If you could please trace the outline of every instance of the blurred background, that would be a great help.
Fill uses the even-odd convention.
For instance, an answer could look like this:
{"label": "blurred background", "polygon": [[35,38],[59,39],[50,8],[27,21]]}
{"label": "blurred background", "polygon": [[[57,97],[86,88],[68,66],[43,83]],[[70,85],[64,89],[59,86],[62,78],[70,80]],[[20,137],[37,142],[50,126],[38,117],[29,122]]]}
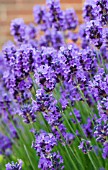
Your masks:
{"label": "blurred background", "polygon": [[[12,19],[19,18],[19,17],[24,19],[25,23],[28,23],[33,22],[33,14],[32,10],[34,5],[39,4],[44,5],[46,1],[47,0],[0,0],[0,49],[5,42],[9,40],[12,40],[12,36],[10,34],[10,23]],[[73,8],[75,9],[79,19],[79,22],[82,23],[82,9],[84,0],[60,0],[62,8],[63,9],[69,8]]]}

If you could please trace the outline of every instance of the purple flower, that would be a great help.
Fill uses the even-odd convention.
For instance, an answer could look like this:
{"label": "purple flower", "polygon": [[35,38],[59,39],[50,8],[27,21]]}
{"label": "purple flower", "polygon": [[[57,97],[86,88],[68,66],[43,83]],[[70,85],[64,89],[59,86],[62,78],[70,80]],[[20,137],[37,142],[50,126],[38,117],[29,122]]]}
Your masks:
{"label": "purple flower", "polygon": [[51,24],[52,29],[53,28],[56,28],[58,30],[62,30],[64,25],[64,20],[63,11],[61,9],[60,5],[60,1],[58,0],[47,0],[46,4],[47,2],[47,5],[49,14],[48,18],[49,16],[49,20]]}
{"label": "purple flower", "polygon": [[43,36],[42,35],[39,42],[40,46],[48,47],[52,47],[56,49],[58,49],[64,44],[65,44],[63,33],[54,29],[50,30],[52,31],[48,30],[47,30]]}
{"label": "purple flower", "polygon": [[18,18],[16,19],[14,19],[11,23],[10,29],[11,33],[14,37],[14,39],[18,45],[21,45],[23,43],[28,43],[32,44],[32,39],[33,41],[36,37],[37,30],[35,26],[33,25],[35,24],[30,23],[32,24],[26,25],[23,20],[24,19]]}
{"label": "purple flower", "polygon": [[91,94],[96,101],[98,101],[98,100],[103,98],[103,97],[107,96],[107,74],[106,76],[104,70],[99,68],[100,71],[95,74],[93,80],[91,81],[89,81],[88,86],[89,89]]}
{"label": "purple flower", "polygon": [[61,95],[60,100],[59,100],[62,106],[62,109],[65,110],[68,105],[69,101],[68,103],[67,95],[64,90],[63,92],[62,90]]}
{"label": "purple flower", "polygon": [[46,158],[43,156],[40,158],[38,168],[41,168],[43,170],[47,169],[52,170],[59,170],[57,169],[61,170],[65,168],[64,167],[62,164],[63,164],[63,160],[60,154],[59,155],[59,151],[58,153],[54,152],[55,153],[50,154],[48,158]]}
{"label": "purple flower", "polygon": [[26,40],[30,41],[28,40],[32,39],[35,39],[37,34],[37,30],[34,24],[30,23],[32,24],[27,25],[26,28]]}
{"label": "purple flower", "polygon": [[72,144],[73,140],[74,142],[75,136],[71,133],[66,133],[65,139],[67,144]]}
{"label": "purple flower", "polygon": [[21,18],[16,18],[18,19],[14,19],[11,23],[10,30],[12,35],[13,35],[16,42],[20,42],[20,43],[24,41],[25,37],[25,30],[26,26],[23,19]]}
{"label": "purple flower", "polygon": [[108,23],[108,0],[95,0],[95,4],[94,11],[97,17],[96,19],[98,19],[102,25],[107,25]]}
{"label": "purple flower", "polygon": [[91,142],[83,139],[79,146],[78,147],[79,149],[83,149],[82,150],[86,155],[87,152],[92,150]]}
{"label": "purple flower", "polygon": [[101,25],[107,25],[108,21],[108,1],[106,0],[86,0],[85,4],[84,5],[83,12],[83,16],[86,22],[87,21],[93,20],[97,20],[99,21]]}
{"label": "purple flower", "polygon": [[102,46],[103,39],[102,38],[102,27],[99,22],[100,21],[91,20],[91,21],[87,23],[86,28],[86,38],[91,41],[89,42],[95,44],[93,45],[99,48]]}
{"label": "purple flower", "polygon": [[32,103],[33,103],[33,107],[35,111],[37,111],[41,112],[47,110],[50,106],[54,100],[52,96],[53,95],[50,95],[46,94],[44,90],[42,89],[38,89],[36,93],[36,102],[34,99]]}
{"label": "purple flower", "polygon": [[87,37],[86,28],[86,24],[81,24],[80,27],[79,31],[79,35],[81,38],[81,42],[82,40],[81,45],[84,50],[86,47],[88,47],[89,43],[89,41],[91,40],[87,39],[86,35]]}
{"label": "purple flower", "polygon": [[34,61],[35,51],[33,47],[29,44],[23,44],[16,50],[13,44],[9,44],[9,46],[4,47],[3,52],[4,57],[6,58],[6,62],[10,68],[8,74],[7,73],[4,77],[4,82],[8,90],[13,94],[15,99],[20,103],[21,103],[23,99],[24,102],[27,98],[25,100],[25,93],[30,93],[29,90],[32,86],[33,84],[32,80],[30,76],[30,73],[34,71]]}
{"label": "purple flower", "polygon": [[80,63],[78,55],[78,47],[74,45],[69,45],[66,47],[64,46],[60,48],[60,50],[58,54],[58,58],[62,69],[62,75],[63,75],[65,80],[67,80],[67,82],[72,81],[72,78],[73,80],[76,74],[78,69],[79,69],[80,65]]}
{"label": "purple flower", "polygon": [[74,107],[74,111],[73,109],[75,115],[79,122],[81,122],[81,118],[80,111],[75,108]]}
{"label": "purple flower", "polygon": [[64,27],[65,30],[70,29],[68,30],[72,29],[72,30],[76,29],[76,28],[78,25],[78,19],[76,14],[74,10],[75,9],[66,9],[68,10],[64,11],[64,24],[65,22]]}
{"label": "purple flower", "polygon": [[93,135],[93,124],[91,119],[89,117],[87,120],[87,124],[84,124],[83,127],[84,133],[85,133],[87,137],[92,137]]}
{"label": "purple flower", "polygon": [[52,48],[47,47],[47,48],[43,46],[41,50],[37,50],[36,53],[37,59],[36,57],[35,63],[36,61],[35,68],[35,73],[34,77],[35,75],[36,84],[37,84],[47,92],[49,92],[53,90],[55,88],[56,84],[59,80],[58,81],[58,77],[60,74],[60,66],[58,60],[57,51]]}
{"label": "purple flower", "polygon": [[52,67],[49,67],[46,63],[45,65],[41,65],[39,68],[39,65],[35,71],[35,74],[36,82],[39,86],[44,88],[47,92],[50,91],[52,91],[54,88],[56,84],[56,76],[53,69],[50,68]]}
{"label": "purple flower", "polygon": [[0,154],[8,156],[11,154],[12,146],[12,141],[10,140],[11,139],[1,133],[0,134]]}
{"label": "purple flower", "polygon": [[104,159],[107,159],[108,157],[108,143],[107,141],[104,145],[103,152],[102,156],[103,156]]}
{"label": "purple flower", "polygon": [[42,7],[38,5],[36,5],[35,7],[34,5],[33,11],[35,23],[40,25],[40,29],[44,31],[46,31],[50,26],[49,18],[48,13],[45,7]]}
{"label": "purple flower", "polygon": [[15,163],[14,162],[6,164],[6,170],[22,170],[22,161],[21,160],[17,160],[19,161]]}
{"label": "purple flower", "polygon": [[15,59],[16,47],[13,42],[9,41],[3,46],[2,53],[2,55],[6,62],[5,63],[7,66],[8,64],[8,69],[11,67],[13,67],[15,62]]}
{"label": "purple flower", "polygon": [[97,17],[94,15],[96,15],[94,11],[94,8],[95,4],[94,0],[86,0],[84,4],[83,11],[83,17],[85,21],[88,21],[93,20]]}
{"label": "purple flower", "polygon": [[36,116],[33,110],[32,105],[28,104],[26,104],[22,107],[21,112],[22,113],[18,114],[22,116],[24,120],[22,120],[26,123],[32,123],[36,121]]}
{"label": "purple flower", "polygon": [[103,124],[101,123],[103,122],[99,123],[95,126],[94,131],[94,135],[96,138],[96,140],[103,144],[105,144],[107,140],[108,134],[108,123],[107,125],[108,122]]}
{"label": "purple flower", "polygon": [[35,142],[33,142],[33,148],[38,152],[36,153],[40,156],[44,154],[45,155],[49,154],[52,150],[55,145],[57,145],[57,143],[56,139],[52,133],[47,133],[43,131],[41,132],[39,133],[41,134],[37,134],[36,132],[35,137]]}
{"label": "purple flower", "polygon": [[[63,123],[62,114],[61,114],[59,109],[56,104],[57,104],[57,102],[53,96],[52,94],[46,94],[44,90],[41,89],[37,90],[36,99],[36,100],[37,101],[33,100],[33,109],[36,111],[41,111],[45,119],[48,123],[50,125],[51,129],[57,140],[63,142],[62,138],[64,138],[68,144],[68,142],[70,143],[73,139],[70,137],[68,137],[68,133],[66,132],[66,128],[64,124]],[[68,140],[69,138],[69,142]],[[71,134],[70,135],[71,137]]]}
{"label": "purple flower", "polygon": [[103,52],[102,49],[100,49],[102,53],[103,58],[108,59],[107,57],[108,53],[107,49],[108,47],[108,28],[103,28],[102,34],[103,42],[102,48],[103,46]]}
{"label": "purple flower", "polygon": [[46,9],[41,7],[42,6],[37,5],[35,6],[34,7],[33,11],[34,13],[34,17],[36,24],[40,24],[43,19],[44,15],[45,17]]}
{"label": "purple flower", "polygon": [[47,169],[63,169],[62,163],[63,165],[63,160],[60,154],[55,152],[52,152],[53,149],[56,144],[57,146],[57,141],[53,134],[52,133],[48,133],[43,131],[40,131],[40,133],[35,133],[35,142],[34,140],[32,147],[33,145],[33,147],[37,152],[38,156],[40,156],[38,168],[41,168],[42,170]]}

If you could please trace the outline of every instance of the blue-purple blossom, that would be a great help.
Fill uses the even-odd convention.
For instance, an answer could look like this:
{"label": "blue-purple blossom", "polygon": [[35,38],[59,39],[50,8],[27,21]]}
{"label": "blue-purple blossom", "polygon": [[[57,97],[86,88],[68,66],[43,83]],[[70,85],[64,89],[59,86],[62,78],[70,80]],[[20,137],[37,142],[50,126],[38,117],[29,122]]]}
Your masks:
{"label": "blue-purple blossom", "polygon": [[41,31],[46,31],[50,26],[49,18],[48,13],[45,7],[42,7],[38,5],[36,5],[36,7],[35,5],[33,9],[34,19],[36,24],[39,24],[40,28],[39,29],[43,30]]}
{"label": "blue-purple blossom", "polygon": [[91,96],[94,100],[95,101],[97,102],[97,106],[99,113],[100,119],[99,118],[98,122],[100,121],[100,123],[103,119],[104,122],[107,122],[108,118],[107,112],[108,106],[108,86],[107,88],[108,84],[107,86],[108,82],[108,75],[106,74],[105,73],[103,69],[101,69],[103,68],[99,69],[96,75],[95,75],[93,80],[91,81],[89,81],[89,85],[88,88],[89,92],[91,95]]}
{"label": "blue-purple blossom", "polygon": [[35,25],[31,23],[32,24],[27,25],[26,28],[26,40],[30,41],[28,40],[32,39],[35,39],[37,35],[37,30]]}
{"label": "blue-purple blossom", "polygon": [[107,159],[108,157],[108,143],[107,141],[104,145],[103,152],[102,156],[103,156],[104,159]]}
{"label": "blue-purple blossom", "polygon": [[95,13],[97,17],[96,19],[98,19],[102,25],[107,25],[108,23],[108,0],[95,0],[94,14]]}
{"label": "blue-purple blossom", "polygon": [[64,17],[62,9],[61,11],[60,1],[58,0],[47,0],[46,3],[48,8],[49,16],[48,14],[49,20],[49,21],[51,25],[52,28],[56,28],[58,30],[62,30],[64,25]]}
{"label": "blue-purple blossom", "polygon": [[58,141],[59,141],[59,140],[63,142],[62,139],[63,138],[65,138],[67,143],[73,142],[72,141],[74,138],[73,134],[70,134],[66,132],[66,128],[64,124],[63,125],[63,120],[62,115],[58,107],[57,106],[57,100],[55,99],[54,98],[52,94],[46,94],[44,90],[40,89],[38,91],[37,89],[36,100],[37,101],[33,100],[33,103],[32,101],[34,111],[38,112],[41,111],[45,119],[48,123],[50,126],[53,133]]}
{"label": "blue-purple blossom", "polygon": [[41,168],[42,170],[46,169],[53,170],[60,170],[64,169],[64,166],[61,164],[63,164],[63,160],[62,156],[58,153],[54,152],[55,153],[51,153],[48,158],[47,158],[43,156],[40,158],[38,168]]}
{"label": "blue-purple blossom", "polygon": [[7,156],[11,155],[12,151],[12,142],[9,137],[6,136],[0,133],[0,154],[2,155],[6,155]]}
{"label": "blue-purple blossom", "polygon": [[12,35],[13,35],[16,42],[20,42],[20,43],[24,41],[25,37],[25,30],[26,26],[23,19],[21,18],[16,18],[18,19],[14,19],[11,23],[10,30]]}
{"label": "blue-purple blossom", "polygon": [[86,153],[85,154],[90,151],[92,150],[92,146],[90,141],[86,140],[83,139],[78,147],[78,148],[82,150],[82,152]]}
{"label": "blue-purple blossom", "polygon": [[108,21],[108,1],[106,0],[86,0],[86,1],[83,8],[83,16],[86,22],[87,21],[93,20],[97,20],[101,23],[100,24],[104,26],[105,25],[107,25]]}
{"label": "blue-purple blossom", "polygon": [[86,38],[91,41],[89,42],[94,44],[94,47],[95,45],[98,49],[99,48],[102,46],[103,39],[102,38],[102,27],[99,22],[97,19],[97,21],[93,20],[89,21],[91,22],[87,22],[86,27]]}
{"label": "blue-purple blossom", "polygon": [[87,36],[86,29],[86,24],[84,23],[80,25],[79,31],[79,35],[81,38],[81,46],[84,50],[87,46],[88,48],[89,42],[90,40],[85,36]]}
{"label": "blue-purple blossom", "polygon": [[36,115],[33,109],[31,104],[26,104],[22,107],[20,115],[22,116],[24,122],[27,123],[32,123],[36,121]]}
{"label": "blue-purple blossom", "polygon": [[14,162],[6,164],[6,170],[22,170],[22,161],[20,159],[18,162],[14,163]]}
{"label": "blue-purple blossom", "polygon": [[14,39],[18,45],[20,45],[24,43],[30,43],[32,46],[32,44],[33,39],[36,44],[37,42],[36,40],[37,30],[34,24],[32,24],[32,23],[28,25],[23,22],[25,21],[21,18],[17,18],[17,19],[12,20],[10,27],[11,35],[15,36],[14,37]]}
{"label": "blue-purple blossom", "polygon": [[53,29],[50,31],[51,30],[47,30],[43,36],[42,35],[39,41],[39,45],[41,46],[50,47],[55,47],[53,48],[58,49],[64,44],[65,44],[64,36],[62,32],[55,30],[57,29]]}
{"label": "blue-purple blossom", "polygon": [[87,137],[92,137],[93,135],[93,124],[91,119],[89,117],[87,120],[87,124],[84,124],[83,127],[84,132]]}
{"label": "blue-purple blossom", "polygon": [[41,86],[47,91],[52,91],[54,88],[56,84],[56,76],[54,70],[46,64],[45,65],[41,65],[39,68],[39,65],[35,71],[36,84],[38,84],[41,88]]}
{"label": "blue-purple blossom", "polygon": [[[23,44],[18,48],[20,49],[15,50],[14,51],[15,47],[12,43],[12,45],[8,44],[10,45],[6,45],[3,50],[3,55],[6,59],[8,61],[6,61],[10,68],[10,72],[9,73],[4,75],[4,81],[6,86],[9,90],[11,94],[13,94],[15,99],[20,103],[23,101],[27,100],[30,92],[29,91],[30,88],[32,88],[33,84],[32,80],[30,76],[30,73],[33,72],[34,66],[34,61],[35,51],[33,47],[29,44]],[[11,50],[13,52],[10,54]],[[26,93],[27,95],[24,94]]]}
{"label": "blue-purple blossom", "polygon": [[57,145],[57,143],[56,139],[52,133],[48,133],[43,131],[41,132],[38,134],[39,133],[35,133],[35,141],[33,143],[33,148],[38,152],[36,153],[40,156],[44,154],[45,155],[49,154],[52,150],[55,145]]}
{"label": "blue-purple blossom", "polygon": [[60,154],[55,152],[52,152],[53,148],[57,145],[57,141],[55,137],[52,133],[48,133],[43,131],[40,131],[40,133],[35,133],[35,140],[32,145],[32,146],[36,151],[38,155],[39,156],[40,156],[38,168],[41,168],[42,170],[47,169],[54,169],[58,170],[59,169],[63,169],[62,163],[63,165],[63,160]]}
{"label": "blue-purple blossom", "polygon": [[72,8],[65,10],[64,13],[64,29],[69,30],[67,29],[72,30],[76,29],[77,25],[78,27],[78,19],[76,14],[74,10],[75,9],[70,9]]}
{"label": "blue-purple blossom", "polygon": [[96,15],[94,11],[95,4],[94,0],[86,0],[84,4],[83,11],[83,17],[85,21],[87,21],[94,20],[96,17]]}
{"label": "blue-purple blossom", "polygon": [[108,123],[107,125],[108,122],[103,124],[102,122],[100,123],[98,123],[95,127],[94,132],[94,136],[95,136],[97,141],[98,141],[104,145],[105,145],[106,141],[107,143],[108,131]]}

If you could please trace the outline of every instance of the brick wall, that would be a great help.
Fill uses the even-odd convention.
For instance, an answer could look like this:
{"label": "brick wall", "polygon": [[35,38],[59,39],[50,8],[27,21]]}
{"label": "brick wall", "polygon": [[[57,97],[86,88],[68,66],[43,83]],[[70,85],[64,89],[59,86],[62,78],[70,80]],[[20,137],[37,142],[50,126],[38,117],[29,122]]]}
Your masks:
{"label": "brick wall", "polygon": [[[45,4],[45,0],[0,0],[0,50],[2,46],[7,40],[13,39],[12,38],[10,34],[10,23],[12,19],[20,17],[24,19],[26,23],[32,22],[33,20],[32,10],[34,5],[37,4]],[[70,8],[73,7],[76,11],[77,14],[79,18],[79,21],[82,22],[82,11],[83,1],[85,0],[61,0],[62,9]]]}

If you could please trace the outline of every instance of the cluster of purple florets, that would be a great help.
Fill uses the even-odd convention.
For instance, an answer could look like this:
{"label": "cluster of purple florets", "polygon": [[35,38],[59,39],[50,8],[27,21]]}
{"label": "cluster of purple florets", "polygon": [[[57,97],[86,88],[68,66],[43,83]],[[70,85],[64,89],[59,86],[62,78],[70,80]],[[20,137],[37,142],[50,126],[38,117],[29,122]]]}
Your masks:
{"label": "cluster of purple florets", "polygon": [[17,160],[19,161],[15,163],[14,162],[6,164],[6,170],[22,170],[22,161],[21,160]]}
{"label": "cluster of purple florets", "polygon": [[82,138],[82,140],[79,146],[78,145],[79,149],[83,149],[82,150],[86,155],[87,152],[92,150],[91,142],[86,140],[83,140]]}
{"label": "cluster of purple florets", "polygon": [[58,106],[57,105],[57,101],[52,94],[46,94],[44,90],[39,89],[38,91],[37,89],[36,100],[33,100],[33,108],[35,111],[36,112],[42,112],[43,115],[45,119],[48,123],[50,126],[52,131],[56,138],[56,140],[61,141],[64,143],[62,139],[63,138],[68,144],[73,138],[74,140],[74,135],[70,133],[68,133],[66,132],[66,128],[64,124],[63,123],[62,113],[61,112]]}
{"label": "cluster of purple florets", "polygon": [[[84,5],[83,12],[84,24],[80,25],[79,32],[75,32],[78,25],[78,19],[74,10],[72,9],[62,10],[59,0],[47,0],[46,7],[36,6],[33,8],[35,24],[26,25],[22,19],[16,19],[11,22],[11,35],[13,35],[15,43],[9,42],[4,46],[1,54],[0,55],[0,118],[1,122],[5,122],[9,128],[8,131],[10,138],[6,135],[0,134],[0,138],[3,138],[4,143],[0,143],[0,154],[8,155],[11,154],[12,146],[12,139],[19,137],[13,125],[18,126],[18,122],[15,118],[16,115],[21,116],[24,122],[28,124],[35,124],[41,113],[49,127],[51,133],[41,130],[35,134],[35,140],[32,145],[40,158],[38,168],[45,170],[60,170],[64,168],[63,163],[63,159],[59,152],[54,152],[53,149],[60,143],[64,146],[70,146],[78,137],[79,141],[78,148],[87,153],[92,150],[92,139],[97,141],[97,143],[101,143],[102,155],[104,159],[108,159],[108,63],[108,27],[108,0],[87,0]],[[22,162],[19,163],[6,164],[6,170],[22,170]],[[82,133],[81,135],[79,129],[71,131],[71,125],[81,128]],[[84,107],[86,102],[86,112],[82,113],[78,106]],[[81,41],[81,46],[75,44],[79,38]],[[84,120],[82,114],[86,114]]]}
{"label": "cluster of purple florets", "polygon": [[95,20],[99,20],[100,24],[105,25],[107,25],[108,23],[108,1],[106,0],[87,0],[85,3],[83,10],[83,16],[85,20],[86,21]]}
{"label": "cluster of purple florets", "polygon": [[46,169],[53,169],[51,170],[63,169],[62,163],[63,165],[63,160],[61,156],[58,152],[56,153],[57,152],[52,152],[53,148],[57,145],[57,141],[55,137],[52,133],[48,133],[43,131],[40,132],[42,133],[36,133],[35,131],[35,141],[33,143],[33,147],[37,152],[38,156],[40,156],[39,164],[38,167],[43,170]]}

